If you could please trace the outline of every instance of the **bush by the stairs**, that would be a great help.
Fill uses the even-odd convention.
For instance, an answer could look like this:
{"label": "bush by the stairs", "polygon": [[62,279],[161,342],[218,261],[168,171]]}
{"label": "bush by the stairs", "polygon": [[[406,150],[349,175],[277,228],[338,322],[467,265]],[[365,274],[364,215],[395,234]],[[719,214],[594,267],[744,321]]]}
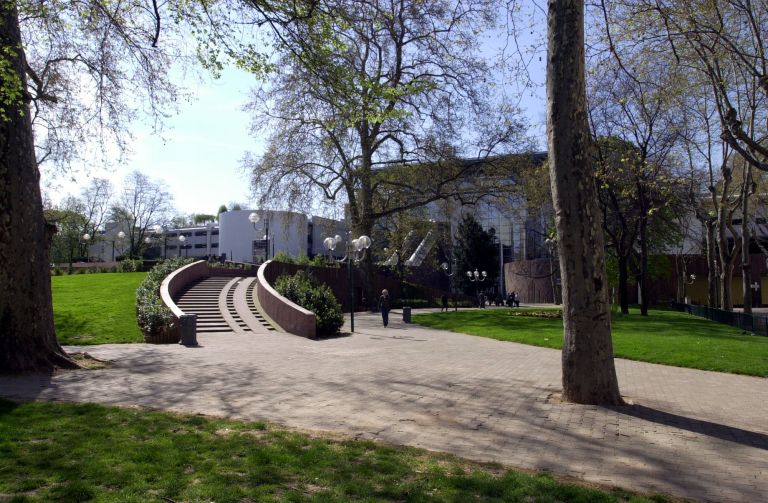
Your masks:
{"label": "bush by the stairs", "polygon": [[160,297],[160,287],[165,277],[175,270],[194,261],[195,259],[177,257],[160,262],[153,267],[139,286],[136,293],[136,304],[137,322],[147,342],[173,342],[174,336],[174,319],[171,312],[163,303]]}
{"label": "bush by the stairs", "polygon": [[278,277],[275,283],[275,288],[282,296],[304,308],[313,312],[316,316],[316,330],[318,335],[328,335],[338,332],[344,321],[342,310],[330,287],[324,284],[320,284],[308,273],[304,271],[299,271],[293,276],[283,275]]}

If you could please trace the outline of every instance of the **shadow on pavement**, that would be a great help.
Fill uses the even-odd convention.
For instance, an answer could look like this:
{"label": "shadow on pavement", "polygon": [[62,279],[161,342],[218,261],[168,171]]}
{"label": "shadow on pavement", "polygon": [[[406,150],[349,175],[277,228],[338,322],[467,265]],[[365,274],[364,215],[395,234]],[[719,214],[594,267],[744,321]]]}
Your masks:
{"label": "shadow on pavement", "polygon": [[691,418],[635,404],[630,406],[614,407],[607,407],[611,410],[651,422],[685,430],[696,433],[761,449],[768,450],[768,435],[750,431],[735,427],[728,426],[708,421]]}

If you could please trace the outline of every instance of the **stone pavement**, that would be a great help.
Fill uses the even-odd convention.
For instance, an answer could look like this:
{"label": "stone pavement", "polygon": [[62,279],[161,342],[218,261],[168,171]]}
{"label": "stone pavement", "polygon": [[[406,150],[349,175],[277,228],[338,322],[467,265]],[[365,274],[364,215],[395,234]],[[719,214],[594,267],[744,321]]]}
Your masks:
{"label": "stone pavement", "polygon": [[391,326],[384,330],[377,315],[357,314],[355,335],[315,341],[280,333],[250,334],[209,334],[199,337],[201,346],[104,345],[86,348],[93,356],[116,361],[111,369],[60,373],[53,377],[0,377],[0,396],[24,399],[98,402],[275,422],[294,428],[329,431],[453,453],[471,459],[500,462],[515,467],[547,470],[601,484],[642,491],[667,493],[703,501],[767,501],[768,485],[768,381],[764,379],[616,360],[622,394],[635,404],[627,407],[602,407],[567,404],[559,402],[560,351],[404,325],[393,312]]}

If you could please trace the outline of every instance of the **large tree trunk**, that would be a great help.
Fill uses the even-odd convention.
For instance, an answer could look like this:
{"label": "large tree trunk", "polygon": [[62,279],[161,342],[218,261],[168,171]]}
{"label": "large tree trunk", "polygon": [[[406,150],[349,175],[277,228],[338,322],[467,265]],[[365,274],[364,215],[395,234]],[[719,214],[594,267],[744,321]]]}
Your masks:
{"label": "large tree trunk", "polygon": [[[14,373],[36,371],[50,371],[56,367],[76,367],[58,344],[54,330],[49,265],[50,239],[55,229],[47,226],[43,214],[29,109],[25,98],[16,98],[8,101],[2,99],[0,122],[0,373]],[[19,91],[26,90],[24,58],[15,2],[3,2],[0,6],[0,47],[3,52],[1,58],[9,62],[12,75],[18,78]],[[1,84],[5,94],[14,84],[5,78]]]}
{"label": "large tree trunk", "polygon": [[550,174],[557,225],[563,301],[564,340],[562,357],[563,373],[563,398],[569,401],[588,404],[622,404],[615,371],[612,348],[610,310],[603,238],[600,225],[587,118],[584,67],[584,1],[564,0],[548,0],[548,60],[547,65],[548,139],[550,159]]}

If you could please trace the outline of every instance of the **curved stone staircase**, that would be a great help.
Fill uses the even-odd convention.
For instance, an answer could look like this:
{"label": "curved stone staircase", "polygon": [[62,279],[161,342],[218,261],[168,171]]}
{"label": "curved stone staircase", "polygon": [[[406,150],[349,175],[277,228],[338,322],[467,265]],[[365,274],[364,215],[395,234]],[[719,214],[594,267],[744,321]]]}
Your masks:
{"label": "curved stone staircase", "polygon": [[179,294],[173,297],[174,302],[185,313],[197,315],[197,333],[233,332],[238,333],[263,333],[276,330],[258,309],[254,299],[255,277],[238,277],[210,276],[193,283]]}

